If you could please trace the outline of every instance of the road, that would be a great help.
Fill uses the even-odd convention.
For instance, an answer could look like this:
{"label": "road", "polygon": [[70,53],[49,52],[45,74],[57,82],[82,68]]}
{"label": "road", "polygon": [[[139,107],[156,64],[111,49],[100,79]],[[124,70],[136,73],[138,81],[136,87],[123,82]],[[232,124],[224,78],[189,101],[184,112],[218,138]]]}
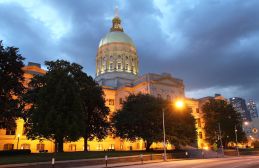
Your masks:
{"label": "road", "polygon": [[142,165],[126,166],[129,168],[177,168],[259,168],[259,156],[246,156],[244,157],[237,157],[225,158],[207,159],[189,160],[185,160],[173,161],[157,163],[147,164]]}
{"label": "road", "polygon": [[[127,165],[116,164],[112,165],[108,165],[109,168],[114,167],[119,168],[117,167],[134,168],[259,168],[259,156],[244,156],[240,157],[228,157],[224,158],[204,159],[184,160],[176,160],[164,162],[163,161],[154,163],[134,164],[130,163]],[[97,166],[86,166],[83,168],[99,168],[104,167],[104,165],[100,166],[101,165]],[[82,168],[84,167],[79,167]]]}

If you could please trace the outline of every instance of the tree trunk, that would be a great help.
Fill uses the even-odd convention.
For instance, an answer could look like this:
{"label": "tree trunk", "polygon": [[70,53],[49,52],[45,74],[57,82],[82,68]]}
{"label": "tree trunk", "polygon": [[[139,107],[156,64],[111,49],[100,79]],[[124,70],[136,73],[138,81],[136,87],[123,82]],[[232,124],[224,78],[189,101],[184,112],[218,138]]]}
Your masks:
{"label": "tree trunk", "polygon": [[150,151],[150,147],[152,144],[152,142],[148,141],[147,140],[145,146],[146,144],[146,151]]}
{"label": "tree trunk", "polygon": [[63,142],[63,137],[61,138],[56,139],[55,149],[57,153],[58,152],[60,152],[58,153],[63,152],[63,146],[64,140]]}
{"label": "tree trunk", "polygon": [[86,136],[84,136],[84,151],[87,152],[88,150],[88,137]]}

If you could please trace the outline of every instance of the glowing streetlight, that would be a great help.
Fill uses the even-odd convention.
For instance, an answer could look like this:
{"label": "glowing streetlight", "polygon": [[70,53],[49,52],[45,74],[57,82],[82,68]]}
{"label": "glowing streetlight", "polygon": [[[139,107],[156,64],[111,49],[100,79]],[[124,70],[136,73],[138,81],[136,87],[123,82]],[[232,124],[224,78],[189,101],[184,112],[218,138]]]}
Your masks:
{"label": "glowing streetlight", "polygon": [[[165,120],[164,111],[165,111],[163,107],[162,111],[163,119],[163,139],[164,143],[163,141],[164,153],[164,158],[163,158],[165,162],[166,160],[166,140],[165,125]],[[180,109],[182,109],[184,106],[184,102],[181,100],[179,100],[175,102],[175,106]]]}
{"label": "glowing streetlight", "polygon": [[246,120],[244,123],[245,126],[248,126],[249,124],[248,120],[247,122]]}
{"label": "glowing streetlight", "polygon": [[184,102],[181,100],[177,100],[179,101],[176,101],[175,105],[176,107],[181,109],[182,108],[184,107]]}

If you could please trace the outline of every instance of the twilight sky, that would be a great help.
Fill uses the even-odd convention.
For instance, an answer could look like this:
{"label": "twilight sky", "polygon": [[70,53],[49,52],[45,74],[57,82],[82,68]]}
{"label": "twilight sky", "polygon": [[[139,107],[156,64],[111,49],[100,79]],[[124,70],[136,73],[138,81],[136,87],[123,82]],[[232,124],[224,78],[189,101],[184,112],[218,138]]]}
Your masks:
{"label": "twilight sky", "polygon": [[186,87],[186,96],[198,98],[219,93],[228,98],[234,96],[255,99],[259,105],[259,0],[133,0],[18,0],[0,0],[0,38],[6,46],[15,46],[20,48],[20,53],[29,61],[43,64],[45,60],[65,59],[83,65],[86,72],[91,75],[95,76],[95,57],[99,41],[109,30],[114,13],[114,7],[118,5],[124,31],[132,38],[136,45],[140,62],[140,73],[154,72],[158,73],[167,72],[178,78],[183,79]]}

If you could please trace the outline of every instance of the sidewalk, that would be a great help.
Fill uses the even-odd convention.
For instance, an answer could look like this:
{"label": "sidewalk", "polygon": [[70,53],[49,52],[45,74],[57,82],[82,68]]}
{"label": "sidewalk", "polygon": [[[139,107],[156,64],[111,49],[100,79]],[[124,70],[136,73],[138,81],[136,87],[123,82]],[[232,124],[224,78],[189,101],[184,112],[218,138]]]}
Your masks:
{"label": "sidewalk", "polygon": [[[152,160],[148,161],[144,161],[143,163],[141,162],[131,162],[117,163],[109,164],[108,162],[107,167],[108,168],[117,167],[121,167],[133,165],[138,165],[147,164],[154,163],[165,162],[162,160]],[[91,166],[85,166],[73,167],[76,168],[106,168],[106,165],[95,165]],[[166,161],[175,161],[182,160],[184,159],[169,159]]]}

